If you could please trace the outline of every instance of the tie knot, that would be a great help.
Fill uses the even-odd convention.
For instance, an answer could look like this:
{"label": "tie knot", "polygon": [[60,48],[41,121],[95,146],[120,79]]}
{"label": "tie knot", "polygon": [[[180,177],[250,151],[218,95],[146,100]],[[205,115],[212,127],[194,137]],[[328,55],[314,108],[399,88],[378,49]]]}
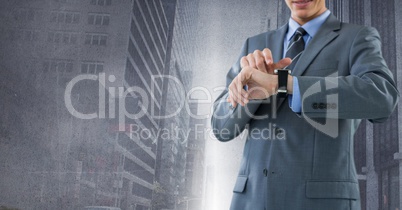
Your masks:
{"label": "tie knot", "polygon": [[301,27],[299,27],[296,31],[295,33],[302,36],[306,35],[308,33]]}

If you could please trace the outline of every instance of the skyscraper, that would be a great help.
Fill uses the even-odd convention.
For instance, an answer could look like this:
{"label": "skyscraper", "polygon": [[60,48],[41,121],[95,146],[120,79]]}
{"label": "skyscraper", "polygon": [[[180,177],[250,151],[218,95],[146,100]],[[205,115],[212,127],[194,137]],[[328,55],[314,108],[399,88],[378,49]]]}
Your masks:
{"label": "skyscraper", "polygon": [[[165,100],[163,116],[167,116],[161,120],[164,130],[171,134],[168,138],[161,136],[158,142],[158,150],[160,152],[157,157],[157,181],[164,190],[165,194],[158,194],[165,202],[159,207],[164,208],[178,209],[185,208],[191,193],[188,192],[189,179],[202,182],[203,176],[194,177],[188,173],[193,167],[188,160],[192,154],[189,151],[190,142],[194,142],[192,135],[193,130],[191,113],[189,113],[189,109],[192,105],[188,103],[187,93],[189,93],[192,86],[194,62],[198,46],[196,38],[198,10],[198,1],[186,0],[177,0],[175,13],[171,54],[169,62],[169,70],[165,73],[167,81],[164,94]],[[203,160],[204,156],[199,154],[193,161]],[[200,189],[202,192],[202,184]]]}

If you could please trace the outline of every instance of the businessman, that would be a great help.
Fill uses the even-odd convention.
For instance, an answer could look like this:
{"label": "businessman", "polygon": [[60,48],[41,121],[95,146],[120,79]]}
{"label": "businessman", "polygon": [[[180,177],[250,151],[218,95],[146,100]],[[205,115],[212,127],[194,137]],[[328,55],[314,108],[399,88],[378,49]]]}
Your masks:
{"label": "businessman", "polygon": [[217,99],[214,105],[214,114],[211,121],[215,136],[221,141],[229,141],[248,128],[248,135],[245,145],[239,173],[234,188],[231,209],[235,210],[360,210],[359,189],[353,154],[353,142],[354,134],[363,118],[375,123],[385,121],[395,109],[399,96],[393,77],[382,56],[379,33],[373,28],[343,23],[337,20],[326,7],[325,0],[284,0],[292,13],[288,23],[277,30],[261,34],[247,39],[242,49],[240,57],[227,74],[227,89]]}

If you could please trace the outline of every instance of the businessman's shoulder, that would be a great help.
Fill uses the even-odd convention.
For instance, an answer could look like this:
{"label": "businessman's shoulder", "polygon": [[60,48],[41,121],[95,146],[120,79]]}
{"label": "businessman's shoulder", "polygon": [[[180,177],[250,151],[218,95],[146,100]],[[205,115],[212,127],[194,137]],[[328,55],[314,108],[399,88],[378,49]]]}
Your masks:
{"label": "businessman's shoulder", "polygon": [[363,31],[364,32],[373,33],[377,33],[377,29],[371,26],[368,26],[356,24],[351,23],[341,22],[341,29],[340,27],[341,32],[358,33]]}
{"label": "businessman's shoulder", "polygon": [[248,39],[251,41],[261,40],[265,40],[268,34],[272,32],[270,30],[269,32],[265,32],[249,37]]}
{"label": "businessman's shoulder", "polygon": [[248,39],[252,41],[262,40],[266,40],[268,37],[272,36],[276,36],[282,32],[284,34],[283,32],[287,30],[287,25],[285,25],[275,30],[272,30],[261,33],[250,37]]}

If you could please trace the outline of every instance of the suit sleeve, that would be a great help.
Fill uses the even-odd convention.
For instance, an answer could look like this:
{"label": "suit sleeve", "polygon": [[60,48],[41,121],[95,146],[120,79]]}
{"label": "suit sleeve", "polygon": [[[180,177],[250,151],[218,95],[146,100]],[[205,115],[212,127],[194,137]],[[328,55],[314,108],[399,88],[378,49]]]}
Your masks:
{"label": "suit sleeve", "polygon": [[218,140],[223,141],[227,141],[231,140],[236,137],[244,130],[250,119],[254,117],[254,113],[258,108],[262,100],[250,100],[248,104],[244,107],[239,104],[234,108],[227,102],[228,94],[228,87],[232,81],[237,75],[241,71],[240,62],[240,58],[248,54],[248,39],[241,50],[241,54],[238,60],[232,67],[227,74],[226,81],[226,88],[218,97],[214,103],[213,108],[213,115],[211,118],[211,125],[215,136]]}
{"label": "suit sleeve", "polygon": [[373,122],[381,122],[386,120],[392,113],[395,108],[399,98],[399,94],[391,72],[388,68],[381,53],[381,44],[379,35],[376,29],[369,27],[364,27],[359,31],[355,37],[349,52],[345,52],[349,58],[350,75],[346,76],[319,77],[302,76],[298,77],[300,91],[303,117],[314,118],[351,119],[368,119]]}

